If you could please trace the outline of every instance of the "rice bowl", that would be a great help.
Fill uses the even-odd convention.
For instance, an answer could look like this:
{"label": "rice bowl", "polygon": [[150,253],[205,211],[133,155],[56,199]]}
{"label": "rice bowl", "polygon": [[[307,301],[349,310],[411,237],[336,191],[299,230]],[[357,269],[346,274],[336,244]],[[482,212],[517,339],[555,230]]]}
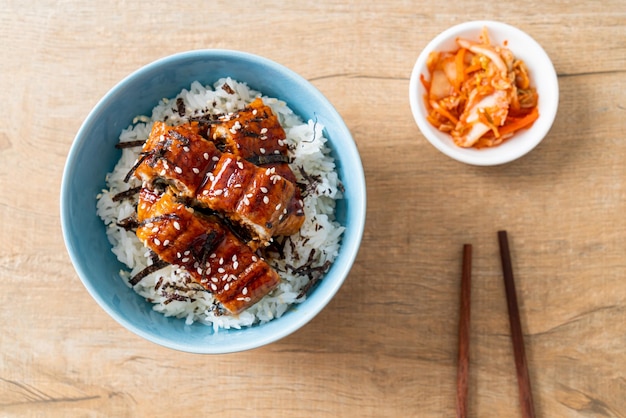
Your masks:
{"label": "rice bowl", "polygon": [[[305,222],[299,232],[281,239],[282,256],[267,257],[272,267],[278,272],[282,280],[278,288],[247,310],[235,316],[217,314],[213,308],[216,302],[212,294],[194,283],[184,269],[171,265],[147,276],[132,287],[128,280],[151,264],[151,255],[133,232],[119,226],[119,222],[136,214],[136,202],[126,199],[116,201],[115,196],[130,188],[123,179],[139,158],[140,147],[123,148],[121,156],[113,171],[106,176],[107,188],[98,195],[97,212],[107,227],[107,235],[115,255],[128,269],[120,270],[120,277],[140,295],[153,304],[156,311],[168,316],[183,318],[188,325],[197,321],[213,327],[216,332],[221,328],[238,328],[272,320],[283,315],[290,305],[304,301],[306,297],[305,287],[316,278],[298,273],[303,270],[323,272],[324,266],[330,266],[337,254],[344,228],[334,220],[335,199],[341,199],[343,187],[335,171],[334,160],[327,147],[322,125],[310,120],[305,122],[289,108],[286,103],[275,98],[267,97],[232,78],[224,78],[215,82],[213,86],[205,86],[196,81],[173,98],[163,99],[155,106],[150,115],[137,115],[130,126],[121,132],[120,143],[140,142],[148,137],[154,121],[166,121],[171,124],[181,124],[200,114],[231,114],[242,109],[257,97],[262,97],[264,103],[271,107],[284,128],[292,162],[291,167],[299,183],[305,185],[308,192],[304,200]],[[138,179],[132,179],[131,188],[141,185]],[[319,179],[313,185],[310,178]]]}
{"label": "rice bowl", "polygon": [[[181,351],[206,354],[229,353],[252,349],[274,342],[294,332],[312,320],[332,299],[343,284],[357,256],[365,224],[366,194],[364,174],[357,148],[342,118],[324,96],[306,80],[289,69],[265,58],[237,51],[223,50],[197,50],[177,54],[155,61],[134,72],[114,86],[91,110],[77,133],[67,158],[61,186],[61,222],[65,244],[78,276],[89,294],[105,312],[121,325],[137,335],[159,345]],[[189,325],[184,317],[168,316],[154,310],[154,305],[132,290],[120,277],[120,271],[129,269],[113,253],[104,222],[96,213],[97,198],[107,186],[105,180],[107,173],[112,173],[122,154],[115,146],[119,141],[121,132],[142,120],[132,120],[140,114],[151,118],[151,110],[164,98],[172,98],[197,81],[204,86],[213,86],[216,81],[228,77],[245,84],[269,98],[273,97],[288,104],[289,108],[304,121],[312,120],[322,129],[335,164],[335,171],[344,187],[334,209],[335,220],[343,228],[340,245],[332,265],[308,293],[304,300],[289,306],[281,316],[265,322],[257,321],[255,325],[215,329],[197,320]]]}

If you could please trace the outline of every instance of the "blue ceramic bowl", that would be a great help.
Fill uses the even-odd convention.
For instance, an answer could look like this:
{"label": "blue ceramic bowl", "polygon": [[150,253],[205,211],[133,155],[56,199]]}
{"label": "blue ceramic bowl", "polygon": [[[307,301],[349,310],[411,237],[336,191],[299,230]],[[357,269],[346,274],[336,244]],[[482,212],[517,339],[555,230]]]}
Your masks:
{"label": "blue ceramic bowl", "polygon": [[[69,153],[63,175],[61,194],[61,220],[66,247],[77,272],[87,290],[100,306],[120,324],[145,339],[169,348],[194,353],[224,353],[241,351],[266,345],[290,334],[306,324],[327,305],[342,285],[356,257],[364,229],[366,206],[366,190],[362,165],[357,149],[349,131],[338,113],[323,95],[305,79],[285,67],[262,57],[240,52],[224,50],[198,50],[170,56],[149,64],[130,75],[109,91],[90,113],[78,132]],[[303,303],[295,305],[279,318],[264,324],[238,330],[234,329],[213,332],[212,328],[201,324],[186,325],[183,319],[168,318],[152,310],[152,306],[126,286],[118,275],[123,266],[113,254],[105,233],[105,226],[96,213],[96,196],[105,186],[105,175],[112,170],[121,153],[114,147],[122,130],[128,126],[136,115],[149,113],[161,98],[174,96],[196,80],[208,85],[227,75],[266,95],[283,100],[305,120],[315,118],[325,126],[326,134],[336,161],[339,175],[345,187],[344,199],[339,201],[336,214],[339,222],[346,227],[338,257],[326,275]]]}

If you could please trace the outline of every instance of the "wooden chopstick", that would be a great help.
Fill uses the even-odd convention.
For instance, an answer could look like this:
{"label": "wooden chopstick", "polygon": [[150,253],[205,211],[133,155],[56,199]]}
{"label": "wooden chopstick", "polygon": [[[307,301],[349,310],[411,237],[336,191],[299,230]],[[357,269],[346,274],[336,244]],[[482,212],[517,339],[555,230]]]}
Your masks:
{"label": "wooden chopstick", "polygon": [[458,352],[457,375],[457,418],[466,418],[468,411],[468,391],[469,369],[470,320],[471,273],[472,251],[472,246],[466,243],[463,248],[463,259],[461,283],[460,306],[460,310],[458,334]]}
{"label": "wooden chopstick", "polygon": [[522,413],[523,418],[535,418],[531,387],[526,358],[518,304],[513,274],[508,239],[506,231],[498,231],[498,237],[506,295],[511,333],[519,391],[519,396]]}

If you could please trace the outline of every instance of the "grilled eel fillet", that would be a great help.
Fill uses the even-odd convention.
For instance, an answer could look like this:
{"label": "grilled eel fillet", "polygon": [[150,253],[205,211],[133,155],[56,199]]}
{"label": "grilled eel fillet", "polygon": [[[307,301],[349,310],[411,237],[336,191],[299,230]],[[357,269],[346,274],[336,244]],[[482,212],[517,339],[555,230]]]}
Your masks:
{"label": "grilled eel fillet", "polygon": [[257,98],[243,109],[231,115],[223,115],[209,125],[207,137],[215,143],[218,148],[247,160],[259,166],[275,168],[276,173],[295,183],[295,177],[288,164],[286,133],[280,124],[278,118],[273,112],[270,107],[264,104],[261,98]]}
{"label": "grilled eel fillet", "polygon": [[280,281],[279,275],[261,258],[257,256],[251,248],[241,241],[215,216],[205,216],[179,202],[170,190],[161,195],[144,187],[140,192],[137,213],[139,224],[136,234],[140,240],[163,260],[171,264],[183,267],[193,279],[214,295],[224,308],[234,315],[251,306],[277,286]]}

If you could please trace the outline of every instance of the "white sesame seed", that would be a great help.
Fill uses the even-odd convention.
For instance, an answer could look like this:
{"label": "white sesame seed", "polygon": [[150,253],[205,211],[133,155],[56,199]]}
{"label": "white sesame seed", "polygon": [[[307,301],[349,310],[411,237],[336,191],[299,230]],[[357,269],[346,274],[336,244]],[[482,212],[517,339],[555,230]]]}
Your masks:
{"label": "white sesame seed", "polygon": [[203,155],[204,159],[207,160],[209,159],[209,154],[205,152]]}
{"label": "white sesame seed", "polygon": [[184,264],[185,263],[189,261],[189,257],[186,257],[181,260]]}
{"label": "white sesame seed", "polygon": [[155,225],[154,224],[153,222],[150,222],[146,224],[145,227],[150,228],[151,228]]}
{"label": "white sesame seed", "polygon": [[266,152],[265,148],[260,147],[262,148],[258,149],[260,150],[261,154],[265,154]]}
{"label": "white sesame seed", "polygon": [[160,240],[158,238],[154,238],[154,240],[153,240],[155,245],[160,246],[161,244]]}
{"label": "white sesame seed", "polygon": [[197,267],[197,270],[196,270],[198,274],[202,275],[203,271],[200,267]]}
{"label": "white sesame seed", "polygon": [[232,261],[236,261],[237,259],[237,254],[234,254],[232,257]]}
{"label": "white sesame seed", "polygon": [[222,256],[219,260],[219,264],[222,265],[224,264],[224,260]]}
{"label": "white sesame seed", "polygon": [[181,258],[182,256],[180,252],[177,252],[176,256],[178,257],[176,258]]}
{"label": "white sesame seed", "polygon": [[264,193],[268,193],[268,189],[265,187],[260,187],[261,192]]}
{"label": "white sesame seed", "polygon": [[268,196],[264,196],[263,199],[264,204],[269,204],[269,200]]}
{"label": "white sesame seed", "polygon": [[238,261],[234,261],[233,265],[233,269],[237,269],[239,264]]}
{"label": "white sesame seed", "polygon": [[219,281],[217,277],[211,277],[211,281],[214,281],[212,282],[217,283]]}
{"label": "white sesame seed", "polygon": [[268,132],[268,129],[266,128],[262,128],[260,132],[262,134],[264,134]]}
{"label": "white sesame seed", "polygon": [[198,168],[194,167],[193,169],[192,167],[192,171],[196,174],[199,174],[200,170]]}
{"label": "white sesame seed", "polygon": [[209,194],[209,191],[207,190],[205,190],[201,193],[206,196],[207,195]]}
{"label": "white sesame seed", "polygon": [[161,170],[160,174],[161,176],[165,176],[166,172],[166,170]]}
{"label": "white sesame seed", "polygon": [[224,290],[227,291],[229,290],[230,286],[229,282],[228,284],[227,282],[224,287]]}
{"label": "white sesame seed", "polygon": [[166,239],[163,243],[163,246],[168,246],[170,242],[170,241]]}
{"label": "white sesame seed", "polygon": [[184,255],[188,256],[190,254],[190,250],[186,250],[184,253]]}
{"label": "white sesame seed", "polygon": [[219,268],[218,269],[218,273],[222,273],[221,274],[225,273],[225,269],[221,267]]}
{"label": "white sesame seed", "polygon": [[183,149],[185,152],[189,152],[190,151],[189,147],[185,146],[184,145]]}
{"label": "white sesame seed", "polygon": [[215,284],[211,284],[211,289],[215,291],[217,290],[217,286]]}
{"label": "white sesame seed", "polygon": [[280,203],[278,203],[275,208],[277,211],[282,207],[282,204]]}
{"label": "white sesame seed", "polygon": [[218,189],[214,191],[214,194],[217,196],[222,195],[223,191],[223,189]]}
{"label": "white sesame seed", "polygon": [[252,114],[255,115],[257,114],[257,109],[253,109]]}
{"label": "white sesame seed", "polygon": [[182,169],[179,167],[175,167],[174,170],[176,173],[180,174],[182,173]]}
{"label": "white sesame seed", "polygon": [[251,258],[252,261],[254,262],[258,261],[258,259],[254,254]]}
{"label": "white sesame seed", "polygon": [[213,155],[212,160],[216,162],[219,161],[219,157],[218,156],[214,156]]}
{"label": "white sesame seed", "polygon": [[163,165],[164,169],[167,169],[165,170],[169,169],[169,163],[168,165],[167,161],[163,161]]}
{"label": "white sesame seed", "polygon": [[179,221],[174,221],[173,225],[176,230],[180,230],[181,228],[179,223],[177,222]]}
{"label": "white sesame seed", "polygon": [[152,228],[151,232],[154,233],[158,232],[159,229],[158,226],[154,226],[156,227]]}
{"label": "white sesame seed", "polygon": [[244,295],[247,295],[248,291],[247,287],[244,287],[242,291],[243,296]]}
{"label": "white sesame seed", "polygon": [[237,161],[237,164],[238,168],[243,170],[244,166],[242,162],[241,161]]}

